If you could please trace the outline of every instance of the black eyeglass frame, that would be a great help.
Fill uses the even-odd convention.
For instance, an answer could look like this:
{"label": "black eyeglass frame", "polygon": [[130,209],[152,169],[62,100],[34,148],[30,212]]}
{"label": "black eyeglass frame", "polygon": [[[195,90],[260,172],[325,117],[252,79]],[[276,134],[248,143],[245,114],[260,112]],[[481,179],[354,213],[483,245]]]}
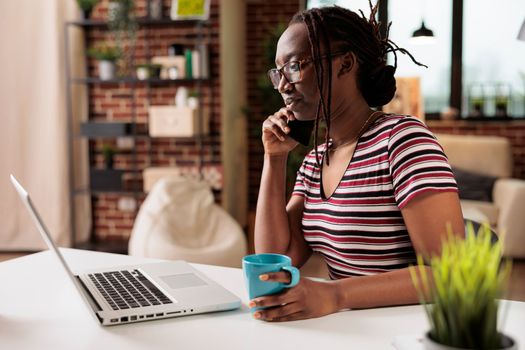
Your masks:
{"label": "black eyeglass frame", "polygon": [[[289,84],[294,84],[302,81],[303,77],[303,64],[312,62],[315,60],[311,57],[299,60],[291,60],[287,62],[280,68],[274,68],[267,70],[267,74],[274,88],[274,89],[278,89],[280,82],[283,76]],[[299,67],[299,78],[293,81],[288,78],[284,72],[285,67],[293,63],[297,63]],[[347,51],[336,52],[329,55],[328,54],[322,55],[317,59],[333,58],[347,53]],[[271,75],[275,72],[279,72],[279,81],[276,86],[273,81]]]}

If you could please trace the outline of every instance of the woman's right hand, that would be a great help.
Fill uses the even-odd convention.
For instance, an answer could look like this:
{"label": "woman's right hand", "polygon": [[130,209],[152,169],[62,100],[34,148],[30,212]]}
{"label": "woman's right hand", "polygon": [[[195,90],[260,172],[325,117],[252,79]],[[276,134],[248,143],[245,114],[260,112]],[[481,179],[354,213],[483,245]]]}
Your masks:
{"label": "woman's right hand", "polygon": [[264,121],[262,127],[262,138],[265,154],[271,155],[284,154],[288,154],[291,150],[297,146],[298,142],[287,135],[290,131],[288,124],[287,126],[288,121],[295,120],[293,113],[285,107],[283,107]]}

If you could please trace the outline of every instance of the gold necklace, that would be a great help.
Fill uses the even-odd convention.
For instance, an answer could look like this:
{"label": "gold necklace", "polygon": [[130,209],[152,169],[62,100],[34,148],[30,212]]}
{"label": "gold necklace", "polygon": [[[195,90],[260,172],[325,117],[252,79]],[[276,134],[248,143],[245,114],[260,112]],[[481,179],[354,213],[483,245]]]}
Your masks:
{"label": "gold necklace", "polygon": [[338,149],[342,148],[344,146],[354,142],[359,138],[366,127],[371,123],[368,122],[372,122],[374,121],[373,117],[380,114],[385,114],[381,111],[376,111],[370,114],[370,115],[365,121],[356,136],[347,141],[343,142],[337,146],[333,146],[333,143],[329,145],[329,149],[327,149],[331,152],[335,152]]}

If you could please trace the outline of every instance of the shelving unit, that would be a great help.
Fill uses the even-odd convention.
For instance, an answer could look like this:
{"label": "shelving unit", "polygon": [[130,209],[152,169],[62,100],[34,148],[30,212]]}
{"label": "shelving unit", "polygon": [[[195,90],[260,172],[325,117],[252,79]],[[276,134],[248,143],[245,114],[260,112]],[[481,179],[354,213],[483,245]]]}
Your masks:
{"label": "shelving unit", "polygon": [[[71,241],[73,247],[106,250],[113,249],[99,245],[95,239],[93,223],[90,242],[80,244],[77,240],[75,197],[82,195],[90,196],[92,203],[95,197],[110,195],[115,196],[128,196],[136,199],[145,197],[145,193],[137,187],[114,190],[93,190],[89,183],[82,186],[75,186],[74,173],[74,162],[73,151],[75,143],[88,141],[90,169],[93,169],[95,154],[94,144],[102,139],[109,140],[114,140],[120,137],[132,138],[136,145],[136,141],[145,142],[148,154],[146,166],[139,165],[136,146],[131,151],[125,151],[131,158],[131,167],[118,170],[131,174],[139,179],[142,175],[142,171],[145,167],[155,165],[152,161],[152,138],[147,131],[147,124],[137,123],[137,105],[139,100],[149,106],[152,98],[152,91],[159,87],[169,87],[190,86],[198,92],[209,89],[210,106],[213,106],[214,95],[211,90],[214,82],[212,72],[204,79],[167,79],[153,78],[142,80],[132,77],[120,77],[109,80],[102,80],[88,74],[79,77],[71,75],[71,62],[68,54],[70,45],[68,35],[71,28],[80,28],[83,32],[86,45],[89,42],[87,32],[91,30],[108,30],[107,21],[89,19],[81,21],[69,21],[64,24],[64,34],[66,58],[66,88],[69,142],[70,181],[71,225]],[[131,124],[129,132],[125,133],[94,135],[87,136],[75,131],[72,103],[72,89],[75,84],[81,84],[89,87],[98,86],[104,89],[124,89],[129,90],[129,94],[120,98],[128,100],[131,106],[131,111],[129,121],[121,122]],[[187,35],[186,39],[196,44],[210,43],[211,29],[207,21],[190,20],[176,21],[166,18],[157,20],[146,18],[138,18],[137,23],[143,33],[145,56],[149,62],[152,56],[149,39],[157,29],[166,28],[191,28],[196,31],[196,35]],[[195,142],[198,152],[195,164],[202,178],[204,164],[204,153],[205,147],[213,147],[204,144],[210,136],[199,133],[194,137],[184,137],[175,139],[182,142],[188,141]],[[203,130],[203,99],[199,98],[200,104],[198,122],[198,130]],[[146,89],[146,97],[137,97],[137,89]],[[86,55],[86,72],[89,72],[88,59]],[[90,112],[89,121],[96,122],[99,118],[93,120]],[[120,247],[117,251],[122,251],[124,247]],[[203,72],[202,61],[200,71]],[[109,245],[114,248],[114,243]]]}

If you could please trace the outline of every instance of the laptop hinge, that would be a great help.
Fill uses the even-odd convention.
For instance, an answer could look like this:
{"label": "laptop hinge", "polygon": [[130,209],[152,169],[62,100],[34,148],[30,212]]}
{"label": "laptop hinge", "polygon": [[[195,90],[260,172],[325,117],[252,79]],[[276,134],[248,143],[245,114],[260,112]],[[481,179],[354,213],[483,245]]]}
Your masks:
{"label": "laptop hinge", "polygon": [[[80,277],[77,274],[75,277],[82,287],[82,290],[86,296],[88,301],[90,305],[94,311],[101,311],[103,310],[91,293]],[[98,314],[97,312],[97,316],[98,318]]]}

